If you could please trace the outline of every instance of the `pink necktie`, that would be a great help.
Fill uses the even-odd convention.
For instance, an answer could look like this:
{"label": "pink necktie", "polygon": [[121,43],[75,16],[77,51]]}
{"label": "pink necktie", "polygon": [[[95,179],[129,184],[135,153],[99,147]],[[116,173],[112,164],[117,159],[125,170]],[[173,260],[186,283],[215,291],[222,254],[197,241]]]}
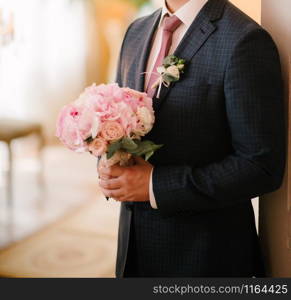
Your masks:
{"label": "pink necktie", "polygon": [[147,93],[149,97],[153,97],[156,89],[151,89],[152,85],[156,82],[159,76],[158,71],[157,73],[157,68],[162,65],[164,58],[167,56],[171,46],[172,42],[172,37],[174,32],[182,23],[182,22],[179,18],[174,15],[170,17],[168,16],[165,17],[163,25],[163,33],[161,49],[160,49],[157,60],[156,61],[148,83],[147,89]]}

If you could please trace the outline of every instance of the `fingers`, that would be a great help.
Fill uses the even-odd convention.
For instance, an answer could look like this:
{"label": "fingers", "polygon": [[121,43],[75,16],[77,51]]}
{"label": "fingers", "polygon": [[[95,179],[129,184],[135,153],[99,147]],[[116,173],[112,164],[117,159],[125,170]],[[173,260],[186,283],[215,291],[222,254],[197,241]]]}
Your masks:
{"label": "fingers", "polygon": [[106,158],[105,160],[103,156],[102,158],[99,158],[97,162],[97,170],[99,173],[100,168],[105,167],[107,167],[106,162]]}
{"label": "fingers", "polygon": [[107,180],[111,179],[111,177],[107,175],[105,175],[98,170],[98,178],[102,180]]}
{"label": "fingers", "polygon": [[121,189],[112,190],[101,188],[101,190],[106,197],[112,198],[116,200],[123,198],[123,194],[121,190]]}
{"label": "fingers", "polygon": [[116,178],[112,178],[114,179],[105,180],[107,179],[103,180],[102,178],[99,182],[100,187],[104,189],[110,190],[114,190],[119,189],[122,187],[122,183],[120,179]]}
{"label": "fingers", "polygon": [[102,176],[116,177],[120,177],[124,172],[126,168],[124,167],[122,167],[116,164],[116,165],[110,167],[106,167],[100,166],[99,171],[100,178]]}
{"label": "fingers", "polygon": [[106,175],[99,175],[99,179],[103,180],[107,180],[111,179],[111,177]]}

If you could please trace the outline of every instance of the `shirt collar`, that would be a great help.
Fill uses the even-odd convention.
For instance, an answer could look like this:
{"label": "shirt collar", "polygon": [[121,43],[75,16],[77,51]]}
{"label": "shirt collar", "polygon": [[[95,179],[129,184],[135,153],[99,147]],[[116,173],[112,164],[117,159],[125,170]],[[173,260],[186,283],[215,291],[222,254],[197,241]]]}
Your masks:
{"label": "shirt collar", "polygon": [[161,25],[162,21],[167,13],[170,16],[175,15],[180,19],[187,28],[189,28],[192,23],[202,8],[207,2],[209,0],[190,0],[179,9],[173,14],[169,11],[166,4],[166,0],[163,1],[162,13],[159,25]]}

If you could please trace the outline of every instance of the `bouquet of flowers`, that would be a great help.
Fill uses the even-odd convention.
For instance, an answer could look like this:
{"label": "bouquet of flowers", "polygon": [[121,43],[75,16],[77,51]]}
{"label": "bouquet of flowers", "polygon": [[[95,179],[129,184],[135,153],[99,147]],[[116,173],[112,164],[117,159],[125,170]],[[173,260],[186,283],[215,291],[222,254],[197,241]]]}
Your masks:
{"label": "bouquet of flowers", "polygon": [[146,93],[142,93],[128,88],[122,88],[115,84],[104,84],[97,86],[94,84],[84,91],[74,102],[63,107],[58,117],[57,124],[56,135],[65,146],[76,152],[89,152],[95,156],[102,159],[107,166],[111,166],[117,163],[121,165],[127,165],[132,155],[143,156],[147,161],[161,145],[157,145],[150,141],[141,139],[152,129],[155,119],[152,104],[152,99],[148,97]]}

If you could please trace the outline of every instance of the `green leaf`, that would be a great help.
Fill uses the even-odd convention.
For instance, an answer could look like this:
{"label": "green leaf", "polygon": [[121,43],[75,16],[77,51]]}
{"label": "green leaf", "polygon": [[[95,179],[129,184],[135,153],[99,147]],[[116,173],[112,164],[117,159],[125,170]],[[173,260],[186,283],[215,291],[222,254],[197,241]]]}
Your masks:
{"label": "green leaf", "polygon": [[142,156],[148,154],[146,153],[154,152],[163,146],[164,145],[157,145],[150,141],[141,141],[138,146],[135,150],[129,151],[128,152],[137,156]]}
{"label": "green leaf", "polygon": [[153,150],[148,152],[145,154],[145,160],[148,161],[150,157],[154,154],[154,151]]}
{"label": "green leaf", "polygon": [[163,64],[166,68],[172,65],[176,65],[177,64],[179,60],[176,56],[172,55],[167,56],[163,61]]}
{"label": "green leaf", "polygon": [[140,156],[140,153],[146,148],[144,147],[148,147],[149,148],[152,142],[148,141],[141,141],[143,142],[139,142],[136,149],[129,150],[129,153],[134,154]]}
{"label": "green leaf", "polygon": [[163,80],[167,82],[176,82],[180,79],[179,78],[171,75],[172,74],[166,73],[164,74],[163,75]]}
{"label": "green leaf", "polygon": [[138,146],[135,141],[129,138],[123,138],[121,142],[121,145],[123,149],[128,150],[136,150],[134,149],[138,148]]}
{"label": "green leaf", "polygon": [[186,59],[179,59],[178,64],[180,65],[184,65],[186,61],[184,60]]}
{"label": "green leaf", "polygon": [[110,159],[121,147],[121,140],[115,142],[111,144],[110,144],[108,148],[107,159]]}

